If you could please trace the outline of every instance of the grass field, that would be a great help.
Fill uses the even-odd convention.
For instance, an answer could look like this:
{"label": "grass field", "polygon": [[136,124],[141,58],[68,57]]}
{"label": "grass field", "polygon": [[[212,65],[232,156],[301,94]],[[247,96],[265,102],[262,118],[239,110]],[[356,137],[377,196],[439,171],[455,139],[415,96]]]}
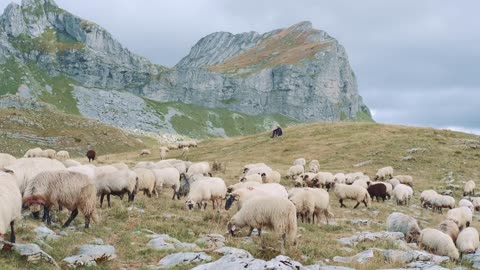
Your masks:
{"label": "grass field", "polygon": [[[364,123],[337,123],[301,125],[285,129],[285,136],[274,140],[269,138],[269,133],[226,139],[214,139],[201,142],[197,148],[191,150],[187,158],[192,161],[216,161],[225,165],[225,172],[214,172],[230,184],[238,181],[242,167],[248,163],[264,162],[284,175],[294,158],[319,159],[322,171],[335,172],[363,171],[372,177],[378,167],[393,166],[396,174],[408,174],[413,176],[415,193],[411,207],[398,206],[392,201],[382,203],[374,202],[369,210],[361,206],[353,211],[353,201],[346,201],[347,208],[340,209],[334,194],[330,192],[330,201],[335,218],[330,225],[299,224],[298,246],[287,248],[286,255],[306,265],[337,256],[350,256],[369,248],[396,248],[389,242],[364,243],[357,245],[351,253],[341,248],[336,239],[364,231],[384,231],[386,217],[395,210],[415,216],[422,227],[435,227],[442,219],[443,215],[419,208],[419,195],[422,190],[431,188],[441,191],[448,187],[442,179],[450,173],[455,179],[454,183],[463,187],[462,180],[479,179],[480,151],[480,137],[451,131]],[[226,224],[235,211],[213,211],[210,204],[206,211],[185,212],[182,201],[171,201],[171,190],[165,190],[160,198],[147,198],[141,195],[137,197],[134,206],[145,210],[144,214],[134,211],[128,211],[126,202],[114,198],[112,208],[99,210],[101,221],[90,230],[78,229],[80,233],[70,233],[56,242],[50,242],[51,250],[44,249],[59,262],[65,257],[75,254],[77,247],[95,238],[100,238],[117,249],[118,259],[101,265],[98,269],[147,269],[147,265],[155,264],[167,253],[151,250],[146,245],[149,239],[145,235],[133,233],[141,229],[148,229],[158,233],[165,233],[184,242],[193,242],[203,233],[221,233],[227,237],[227,245],[245,249],[257,258],[270,259],[279,254],[278,238],[271,234],[265,234],[265,238],[253,237],[253,243],[244,243],[241,238],[227,236]],[[139,158],[136,151],[101,156],[97,164],[103,164],[122,161],[132,165],[139,161],[160,159],[158,150],[154,150],[152,156]],[[0,264],[6,269],[51,269],[47,264],[31,265],[7,253],[0,253]],[[20,222],[17,237],[18,242],[24,243],[33,241],[35,237],[31,229],[40,224],[27,217]],[[385,263],[382,254],[376,254],[375,258],[366,264],[345,264],[356,269],[373,269],[398,267],[402,265]],[[351,219],[369,219],[368,225],[352,225]],[[426,152],[409,154],[407,150],[416,147],[426,148]],[[356,168],[352,165],[371,159],[371,164]],[[456,199],[460,199],[463,191],[456,189],[453,194]],[[73,224],[78,225],[83,223],[83,216],[79,215]],[[170,153],[170,158],[180,158],[180,151]],[[58,213],[60,220],[65,221],[67,213]],[[474,218],[473,226],[480,230],[480,223]],[[282,178],[282,184],[290,188],[291,183]],[[401,161],[408,154],[414,158],[408,161]],[[191,269],[191,265],[173,269]],[[248,234],[244,229],[239,236]],[[452,262],[445,267],[454,267]],[[53,229],[61,230],[57,224]]]}

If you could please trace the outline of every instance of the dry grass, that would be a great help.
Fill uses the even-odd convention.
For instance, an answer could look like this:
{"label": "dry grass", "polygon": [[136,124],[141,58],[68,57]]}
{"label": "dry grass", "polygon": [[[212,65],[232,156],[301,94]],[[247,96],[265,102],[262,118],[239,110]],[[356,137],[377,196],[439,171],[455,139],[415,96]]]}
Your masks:
{"label": "dry grass", "polygon": [[[372,176],[378,167],[392,165],[398,174],[409,174],[414,177],[416,194],[412,205],[418,205],[421,190],[429,188],[440,190],[446,185],[441,179],[452,171],[457,184],[462,185],[461,181],[469,179],[479,179],[480,151],[464,144],[464,140],[480,140],[477,136],[431,129],[356,123],[303,125],[285,129],[285,135],[275,140],[269,138],[267,133],[252,136],[204,141],[196,148],[190,149],[189,159],[193,161],[207,160],[219,164],[226,164],[225,169],[215,173],[230,183],[236,182],[243,166],[248,163],[264,162],[284,174],[295,158],[318,159],[322,170],[333,172],[348,172],[361,170]],[[127,203],[113,198],[113,208],[100,210],[101,222],[89,230],[79,229],[83,234],[71,233],[57,242],[49,243],[53,248],[49,253],[58,260],[75,253],[75,248],[97,237],[116,247],[119,259],[102,265],[103,269],[136,269],[157,263],[166,253],[149,249],[146,245],[149,239],[145,235],[133,233],[141,229],[148,229],[158,233],[165,233],[184,242],[194,242],[201,234],[212,233],[226,234],[226,224],[235,211],[213,211],[210,204],[206,211],[185,212],[182,201],[171,201],[171,190],[165,190],[160,199],[141,196],[134,202],[134,206],[145,210],[144,214],[127,210]],[[423,227],[435,227],[442,219],[442,215],[415,207],[396,206],[393,201],[382,203],[374,202],[370,210],[361,206],[353,211],[353,202],[347,201],[348,209],[341,208],[332,193],[330,200],[336,223],[329,225],[300,224],[298,246],[287,248],[286,254],[306,265],[337,256],[350,256],[372,247],[385,248],[396,248],[387,242],[359,244],[352,253],[342,250],[336,239],[364,231],[384,231],[386,217],[392,212],[398,211],[415,216]],[[264,239],[253,237],[253,243],[244,242],[241,237],[231,237],[226,235],[227,245],[246,249],[258,258],[270,259],[278,255],[278,238],[271,234],[266,234]],[[151,156],[140,158],[137,152],[100,156],[99,164],[123,161],[133,164],[141,160],[159,160],[159,151],[154,151]],[[39,223],[27,218],[22,221],[17,237],[19,242],[31,242],[34,238],[31,229]],[[384,263],[382,254],[377,254],[374,260],[364,265],[356,264],[345,265],[360,269],[374,269],[398,267],[402,265]],[[30,269],[31,265],[4,253],[0,258],[0,263],[13,269]],[[427,152],[412,154],[416,161],[400,161],[402,157],[407,155],[406,150],[415,147],[426,147]],[[351,219],[369,219],[369,225],[351,225]],[[371,164],[358,168],[351,166],[366,160],[372,160]],[[171,151],[171,159],[180,156],[181,151]],[[453,190],[457,200],[461,197],[461,190]],[[84,223],[80,214],[74,224],[78,225]],[[39,264],[36,269],[47,269],[49,265]],[[475,219],[472,225],[480,230],[479,222]],[[67,213],[60,213],[61,220],[67,219]],[[284,185],[291,186],[286,180],[282,179]],[[190,265],[177,269],[191,269]],[[245,236],[247,232],[243,231],[239,236]]]}

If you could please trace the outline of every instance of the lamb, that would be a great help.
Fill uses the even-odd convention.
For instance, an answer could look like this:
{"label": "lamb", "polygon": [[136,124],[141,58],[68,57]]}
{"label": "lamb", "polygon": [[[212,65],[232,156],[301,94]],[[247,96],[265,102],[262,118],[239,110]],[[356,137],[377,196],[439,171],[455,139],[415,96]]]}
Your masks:
{"label": "lamb", "polygon": [[342,184],[345,184],[346,182],[346,177],[344,173],[338,173],[334,175],[334,182]]}
{"label": "lamb", "polygon": [[208,162],[199,162],[191,164],[187,171],[187,176],[192,176],[196,174],[204,175],[205,176],[209,174],[211,169],[210,170],[210,166]]}
{"label": "lamb", "polygon": [[64,160],[70,159],[70,157],[69,152],[63,150],[58,152],[57,151],[56,158],[61,161]]}
{"label": "lamb", "polygon": [[416,219],[407,215],[398,212],[394,212],[387,217],[386,226],[387,224],[387,231],[392,232],[400,232],[404,234],[405,238],[408,243],[417,242],[420,234],[420,228],[418,224]]}
{"label": "lamb", "polygon": [[157,197],[163,187],[167,188],[171,188],[173,189],[173,193],[172,200],[174,200],[180,187],[180,174],[177,169],[173,168],[164,168],[162,169],[153,169],[152,172],[154,173],[155,177],[155,187],[154,192]]}
{"label": "lamb", "polygon": [[386,186],[382,183],[379,183],[375,184],[370,184],[367,189],[368,192],[371,198],[376,198],[377,202],[379,201],[379,197],[380,199],[381,197],[384,202],[385,200],[388,195]]}
{"label": "lamb", "polygon": [[16,239],[15,234],[15,221],[20,220],[22,216],[21,212],[22,208],[22,197],[19,189],[16,183],[15,178],[11,175],[6,173],[0,172],[0,240],[2,240],[9,227],[11,231],[10,236],[10,242],[15,243]]}
{"label": "lamb", "polygon": [[425,228],[420,232],[419,243],[419,247],[440,256],[447,256],[454,260],[459,260],[459,253],[454,243],[450,237],[442,232],[436,229],[429,228]]}
{"label": "lamb", "polygon": [[219,205],[225,196],[227,189],[224,180],[220,178],[214,177],[202,177],[201,179],[192,183],[185,204],[191,211],[196,204],[202,209],[202,204],[204,205],[203,210],[205,210],[207,205],[207,201],[211,200],[213,209],[219,208]]}
{"label": "lamb", "polygon": [[305,158],[299,158],[295,160],[294,159],[293,165],[299,165],[305,167],[306,163],[306,162]]}
{"label": "lamb", "polygon": [[252,199],[245,203],[244,207],[231,218],[227,226],[230,233],[233,237],[235,232],[243,227],[247,226],[250,227],[250,231],[249,235],[251,235],[253,228],[257,228],[259,236],[263,227],[267,227],[272,228],[275,233],[280,234],[283,240],[283,246],[285,247],[288,241],[296,245],[297,222],[296,213],[296,209],[292,202],[285,198],[275,197],[257,197]]}
{"label": "lamb", "polygon": [[463,228],[469,227],[472,222],[472,213],[469,208],[465,207],[460,207],[449,210],[447,213],[447,219],[449,219],[455,222],[458,226],[460,230],[465,229]]}
{"label": "lamb", "polygon": [[393,168],[389,166],[387,167],[385,167],[378,170],[374,179],[375,180],[382,180],[384,181],[392,178],[393,174]]}
{"label": "lamb", "polygon": [[293,165],[288,169],[286,177],[289,178],[290,176],[292,180],[293,179],[297,176],[303,173],[304,173],[304,167],[300,165]]}
{"label": "lamb", "polygon": [[96,152],[93,150],[88,150],[86,154],[87,159],[88,157],[89,163],[95,161],[96,156]]}
{"label": "lamb", "polygon": [[167,154],[169,151],[168,147],[160,147],[160,156],[161,160],[165,160],[167,156]]}
{"label": "lamb", "polygon": [[368,208],[371,203],[371,198],[366,189],[360,186],[353,185],[339,184],[334,183],[332,187],[336,196],[339,200],[341,207],[346,207],[343,203],[344,198],[345,199],[351,199],[356,201],[357,203],[354,207],[354,209],[358,207],[361,202],[363,202],[366,208],[367,207]]}
{"label": "lamb", "polygon": [[413,187],[413,177],[409,175],[397,175],[392,178],[399,180],[400,183],[403,184],[408,185],[412,187]]}
{"label": "lamb", "polygon": [[151,155],[151,151],[148,149],[142,149],[140,153],[140,157],[141,156]]}
{"label": "lamb", "polygon": [[30,149],[25,153],[24,158],[29,158],[42,157],[43,150],[42,149],[37,147],[37,148]]}
{"label": "lamb", "polygon": [[261,185],[263,184],[256,182],[241,182],[239,183],[238,183],[228,186],[227,191],[229,193],[231,193],[241,188],[247,187],[251,187]]}
{"label": "lamb", "polygon": [[399,183],[400,185],[400,181],[397,179],[393,178],[387,181],[390,185],[391,183],[392,188],[395,188]]}
{"label": "lamb", "polygon": [[288,198],[288,194],[286,190],[282,185],[275,183],[269,183],[267,184],[255,185],[251,185],[236,189],[228,195],[226,200],[225,209],[228,210],[232,205],[234,201],[238,201],[238,209],[240,209],[245,201],[257,195],[266,196],[276,196],[281,197]]}
{"label": "lamb", "polygon": [[71,159],[68,159],[63,161],[62,162],[66,168],[77,166],[83,165],[79,162]]}
{"label": "lamb", "polygon": [[154,174],[151,169],[141,168],[137,168],[133,170],[137,175],[138,179],[137,190],[139,191],[143,191],[144,195],[147,195],[150,199],[151,197],[155,187],[155,183],[156,179]]}
{"label": "lamb", "polygon": [[8,166],[15,163],[16,159],[16,158],[9,154],[1,153],[0,154],[0,170],[4,168],[6,166]]}
{"label": "lamb", "polygon": [[45,149],[47,150],[42,150],[41,157],[49,158],[51,159],[55,159],[56,157],[56,151],[52,149]]}
{"label": "lamb", "polygon": [[475,190],[475,182],[472,180],[468,181],[464,184],[464,191],[463,196],[468,196],[466,195],[473,196],[474,196]]}
{"label": "lamb", "polygon": [[455,242],[457,238],[460,231],[458,225],[453,221],[448,219],[443,221],[437,226],[437,229],[450,236],[454,242]]}
{"label": "lamb", "polygon": [[281,174],[277,171],[272,171],[268,173],[261,173],[262,182],[265,183],[280,183],[281,179]]}
{"label": "lamb", "polygon": [[95,204],[96,194],[96,190],[95,185],[90,178],[85,175],[80,173],[63,170],[39,173],[33,180],[29,182],[23,199],[24,205],[28,206],[43,205],[48,225],[52,224],[49,212],[52,207],[57,206],[62,206],[73,212],[63,226],[67,228],[77,215],[79,210],[85,215],[85,228],[89,228],[91,219],[95,222],[97,220]]}
{"label": "lamb", "polygon": [[479,235],[477,229],[473,228],[474,227],[470,227],[464,229],[460,232],[456,241],[456,245],[461,255],[475,253],[480,244],[479,239]]}
{"label": "lamb", "polygon": [[400,184],[395,187],[392,192],[394,197],[396,198],[396,201],[397,205],[408,205],[412,196],[413,196],[413,189],[409,186],[402,184]]}
{"label": "lamb", "polygon": [[475,209],[474,210],[474,206],[473,203],[468,200],[464,199],[461,199],[458,204],[459,207],[465,206],[463,207],[468,207],[472,212],[473,213]]}
{"label": "lamb", "polygon": [[437,195],[432,197],[430,200],[430,201],[432,205],[432,211],[434,211],[436,210],[441,213],[443,208],[447,208],[451,209],[455,207],[455,200],[453,197],[445,195],[441,195],[437,194]]}
{"label": "lamb", "polygon": [[263,181],[262,176],[261,176],[258,174],[250,174],[252,175],[248,175],[242,176],[239,180],[239,182],[254,182],[263,183]]}
{"label": "lamb", "polygon": [[135,172],[127,169],[124,169],[113,172],[109,172],[100,174],[96,176],[95,183],[97,193],[100,197],[100,208],[102,208],[104,197],[107,194],[107,200],[109,209],[111,207],[110,200],[110,195],[116,195],[121,197],[122,199],[124,194],[128,194],[128,201],[133,202],[136,191],[138,178]]}
{"label": "lamb", "polygon": [[420,196],[420,201],[422,205],[422,207],[426,208],[433,205],[432,202],[433,198],[439,194],[434,190],[423,190]]}
{"label": "lamb", "polygon": [[320,170],[320,166],[318,160],[311,160],[309,164],[309,172],[316,173],[318,173]]}

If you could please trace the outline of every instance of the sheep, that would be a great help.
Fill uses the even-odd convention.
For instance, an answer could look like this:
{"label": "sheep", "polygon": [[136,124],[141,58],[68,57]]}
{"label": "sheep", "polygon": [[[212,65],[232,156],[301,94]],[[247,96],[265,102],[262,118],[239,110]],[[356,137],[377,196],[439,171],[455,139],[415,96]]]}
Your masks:
{"label": "sheep", "polygon": [[42,150],[41,157],[49,158],[51,159],[55,159],[56,157],[56,151],[52,149],[45,149],[47,150]]}
{"label": "sheep", "polygon": [[43,150],[42,149],[37,147],[37,148],[30,149],[25,153],[24,158],[29,158],[42,157]]}
{"label": "sheep", "polygon": [[254,228],[258,228],[258,235],[261,236],[261,231],[263,227],[267,227],[272,228],[274,232],[281,235],[283,242],[283,247],[285,247],[288,241],[296,245],[297,224],[296,209],[292,202],[285,198],[268,196],[266,197],[257,197],[252,199],[245,203],[244,207],[233,216],[228,223],[227,227],[232,236],[234,236],[236,231],[246,226],[250,227],[250,236]]}
{"label": "sheep", "polygon": [[475,253],[480,244],[479,239],[479,235],[477,229],[473,228],[474,227],[470,227],[464,229],[460,232],[456,241],[456,245],[461,255]]}
{"label": "sheep", "polygon": [[386,182],[367,182],[368,185],[372,185],[379,184],[385,185],[386,189],[386,198],[389,199],[390,199],[393,194],[393,187],[390,183]]}
{"label": "sheep", "polygon": [[175,150],[179,148],[180,147],[176,144],[171,144],[167,145],[167,148],[170,150]]}
{"label": "sheep", "polygon": [[138,179],[136,173],[128,169],[124,169],[113,172],[102,173],[96,177],[95,182],[97,193],[100,197],[100,208],[102,208],[104,197],[107,194],[107,199],[108,207],[111,208],[110,199],[110,195],[114,195],[119,196],[122,200],[125,193],[128,195],[128,202],[132,202],[134,199],[137,187],[137,183]]}
{"label": "sheep", "polygon": [[473,196],[474,196],[475,188],[475,182],[472,180],[468,181],[464,184],[464,191],[463,196],[468,196],[466,195]]}
{"label": "sheep", "polygon": [[427,208],[428,206],[432,206],[432,201],[434,197],[438,195],[438,193],[434,190],[423,190],[420,196],[420,201],[422,205],[423,208]]}
{"label": "sheep", "polygon": [[202,203],[204,205],[203,210],[205,210],[207,205],[207,201],[211,200],[213,209],[219,208],[219,205],[225,196],[227,189],[224,180],[220,178],[214,177],[202,177],[201,179],[192,183],[185,204],[188,209],[192,210],[196,203],[202,210]]}
{"label": "sheep", "polygon": [[88,150],[86,154],[87,159],[88,157],[89,163],[95,161],[96,156],[96,152],[93,150]]}
{"label": "sheep", "polygon": [[95,174],[97,175],[103,173],[114,172],[119,170],[119,169],[111,165],[105,165],[101,166],[95,167]]}
{"label": "sheep", "polygon": [[453,221],[448,219],[443,221],[437,226],[437,229],[450,236],[454,242],[455,242],[457,238],[460,231],[458,225]]}
{"label": "sheep", "polygon": [[475,209],[474,210],[474,206],[473,203],[466,199],[462,199],[458,202],[458,206],[460,207],[465,206],[463,207],[468,207],[472,212],[473,213]]}
{"label": "sheep", "polygon": [[9,154],[1,153],[0,154],[0,169],[2,169],[6,166],[8,166],[16,162],[16,158]]}
{"label": "sheep", "polygon": [[250,174],[252,175],[248,175],[242,176],[239,180],[239,182],[254,182],[263,183],[263,180],[261,175],[257,174]]}
{"label": "sheep", "polygon": [[338,173],[334,175],[334,182],[342,184],[345,184],[346,182],[346,177],[344,173]]}
{"label": "sheep", "polygon": [[141,161],[143,162],[139,162],[135,165],[134,169],[139,168],[144,168],[151,169],[158,168],[154,162],[150,161]]}
{"label": "sheep", "polygon": [[400,183],[403,184],[408,185],[412,187],[413,187],[413,177],[409,175],[397,175],[392,178],[399,180]]}
{"label": "sheep", "polygon": [[354,207],[354,209],[358,207],[361,202],[363,202],[365,206],[365,207],[369,207],[371,202],[371,198],[368,193],[368,191],[364,188],[360,186],[353,185],[339,184],[334,183],[332,186],[333,190],[341,205],[341,207],[347,207],[343,203],[344,198],[345,199],[351,199],[356,201],[357,203]]}
{"label": "sheep", "polygon": [[[303,173],[297,176],[297,178],[293,181],[295,182],[294,185],[297,186],[304,186],[313,187],[314,185],[313,179],[315,178],[316,174],[307,172],[308,173]],[[320,185],[319,183],[318,185]],[[298,185],[299,184],[301,185]]]}
{"label": "sheep", "polygon": [[348,184],[353,184],[353,183],[356,179],[364,176],[364,173],[362,172],[356,172],[354,173],[349,173],[345,175],[345,183]]}
{"label": "sheep", "polygon": [[417,242],[420,234],[420,228],[416,219],[410,216],[398,212],[394,212],[388,216],[386,221],[387,231],[392,232],[400,232],[404,234],[405,238],[408,243]]}
{"label": "sheep", "polygon": [[114,163],[112,164],[109,165],[116,168],[119,170],[129,169],[129,166],[124,163]]}
{"label": "sheep", "polygon": [[170,160],[163,160],[159,162],[155,163],[156,168],[176,168],[179,172],[180,174],[184,174],[187,172],[187,168],[190,166],[187,166],[187,162],[180,160],[172,159],[168,159]]}
{"label": "sheep", "polygon": [[384,181],[392,178],[393,174],[393,168],[389,166],[387,167],[385,167],[378,170],[375,176],[374,180],[382,180]]}
{"label": "sheep", "polygon": [[469,208],[465,207],[459,207],[449,210],[447,213],[447,219],[449,219],[455,222],[458,226],[461,231],[464,228],[469,227],[472,222],[472,213]]}
{"label": "sheep", "polygon": [[374,184],[370,184],[367,189],[367,190],[369,194],[372,199],[376,198],[377,202],[379,201],[379,197],[380,199],[381,197],[384,202],[387,196],[388,196],[387,191],[387,187],[382,183],[378,183]]}
{"label": "sheep", "polygon": [[261,174],[265,173],[265,174],[269,173],[273,171],[270,167],[266,166],[257,166],[255,167],[250,168],[243,174],[245,175],[258,174],[262,175]]}
{"label": "sheep", "polygon": [[148,149],[143,149],[141,150],[139,155],[142,156],[144,156],[151,155],[151,151]]}
{"label": "sheep", "polygon": [[309,170],[307,171],[314,173],[318,173],[320,169],[320,166],[318,160],[311,160],[309,164]]}
{"label": "sheep", "polygon": [[22,216],[21,212],[22,208],[22,197],[19,189],[16,183],[15,178],[11,175],[6,173],[0,172],[0,240],[2,240],[9,227],[10,229],[10,242],[15,243],[16,239],[15,234],[15,221],[20,220]]}
{"label": "sheep", "polygon": [[333,183],[334,183],[334,176],[332,173],[328,172],[320,172],[316,174],[311,181],[313,183],[312,184],[308,186],[313,187],[318,187],[325,188],[328,190],[327,191],[331,188]]}
{"label": "sheep", "polygon": [[143,191],[143,194],[148,196],[150,199],[151,197],[155,187],[155,183],[156,179],[154,174],[151,169],[141,168],[137,168],[133,170],[137,175],[138,179],[137,190],[139,191]]}
{"label": "sheep", "polygon": [[96,168],[86,165],[78,165],[80,166],[75,166],[67,168],[68,171],[76,172],[84,174],[88,176],[92,181],[95,180],[96,174]]}
{"label": "sheep", "polygon": [[180,174],[177,169],[173,168],[165,168],[161,169],[152,169],[153,174],[154,172],[155,180],[155,186],[154,193],[158,198],[158,196],[161,191],[162,187],[168,188],[172,188],[173,190],[172,200],[174,200],[180,187]]}
{"label": "sheep", "polygon": [[289,194],[289,200],[296,206],[297,212],[297,219],[299,214],[300,214],[303,223],[305,215],[307,222],[315,223],[315,215],[318,221],[320,220],[320,212],[324,215],[328,225],[328,218],[334,215],[330,212],[329,203],[329,196],[328,192],[322,189],[307,188],[303,188]]}
{"label": "sheep", "polygon": [[57,160],[45,158],[20,158],[15,163],[5,167],[4,171],[14,175],[16,181],[21,193],[24,194],[25,189],[27,185],[38,173],[46,171],[64,170],[65,166],[61,162]]}
{"label": "sheep", "polygon": [[270,171],[272,172],[265,173],[261,173],[262,182],[265,183],[280,183],[281,179],[281,174],[277,171]]}
{"label": "sheep", "polygon": [[436,210],[441,213],[443,208],[447,208],[451,209],[455,207],[455,200],[453,197],[446,195],[440,195],[438,194],[430,198],[430,200],[432,207],[432,211],[434,211]]}
{"label": "sheep", "polygon": [[64,165],[67,168],[71,167],[83,165],[79,162],[71,159],[66,159],[68,160],[61,161]]}
{"label": "sheep", "polygon": [[357,185],[362,187],[366,189],[368,188],[368,186],[369,180],[366,179],[362,177],[363,178],[358,178],[351,184],[353,185]]}
{"label": "sheep", "polygon": [[167,154],[169,151],[168,147],[161,147],[159,148],[160,152],[160,156],[161,160],[165,160],[167,156]]}
{"label": "sheep", "polygon": [[64,150],[57,152],[56,157],[57,159],[61,161],[64,160],[70,159],[70,157],[69,152],[68,152]]}
{"label": "sheep", "polygon": [[459,256],[459,253],[454,243],[450,237],[442,232],[436,229],[429,228],[425,228],[420,232],[419,243],[419,248],[424,249],[429,252],[431,252],[437,255],[443,256],[447,256],[454,260],[458,260]]}
{"label": "sheep", "polygon": [[399,184],[393,189],[392,193],[396,200],[397,205],[408,205],[412,196],[413,196],[413,191],[411,187],[403,184]]}
{"label": "sheep", "polygon": [[241,182],[239,183],[238,183],[231,185],[227,187],[227,192],[230,193],[238,189],[246,187],[251,187],[261,185],[263,184],[256,182]]}
{"label": "sheep", "polygon": [[293,178],[295,177],[303,173],[304,173],[304,167],[300,165],[293,165],[288,169],[286,177],[288,178],[291,177],[291,179],[295,179]]}
{"label": "sheep", "polygon": [[196,174],[204,175],[205,176],[209,174],[211,169],[210,170],[210,166],[208,162],[196,162],[198,163],[194,163],[188,168],[187,172],[187,176],[192,176]]}
{"label": "sheep", "polygon": [[400,181],[398,179],[392,178],[392,179],[385,181],[390,184],[391,184],[392,188],[395,188],[399,183],[400,185]]}
{"label": "sheep", "polygon": [[96,190],[95,185],[90,178],[83,174],[64,170],[39,173],[33,180],[29,182],[23,199],[24,205],[29,206],[43,205],[48,225],[51,225],[50,210],[53,206],[62,206],[73,212],[63,226],[67,228],[77,215],[79,210],[85,217],[85,228],[89,228],[91,219],[95,222],[97,220],[95,204],[96,196]]}
{"label": "sheep", "polygon": [[243,203],[256,195],[267,196],[276,196],[281,197],[288,198],[288,194],[286,190],[282,185],[275,183],[267,183],[269,184],[253,185],[245,185],[244,187],[236,189],[227,196],[225,205],[225,209],[228,210],[232,205],[234,201],[238,201],[237,205],[239,210],[241,208]]}
{"label": "sheep", "polygon": [[178,143],[179,149],[182,149],[186,147],[189,147],[189,143],[185,141],[181,141]]}
{"label": "sheep", "polygon": [[250,170],[256,167],[263,167],[272,169],[264,163],[254,163],[252,164],[248,164],[244,166],[243,170],[243,174],[245,174]]}
{"label": "sheep", "polygon": [[472,203],[474,207],[474,208],[476,211],[480,211],[480,198],[478,197],[472,197],[471,200],[472,198]]}
{"label": "sheep", "polygon": [[295,160],[294,159],[293,165],[299,165],[305,167],[306,163],[306,162],[305,158],[299,158]]}

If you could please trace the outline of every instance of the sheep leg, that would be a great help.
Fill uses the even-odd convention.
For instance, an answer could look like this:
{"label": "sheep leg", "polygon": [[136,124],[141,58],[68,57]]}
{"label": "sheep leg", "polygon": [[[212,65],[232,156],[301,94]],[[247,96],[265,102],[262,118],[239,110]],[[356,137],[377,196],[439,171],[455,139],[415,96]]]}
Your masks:
{"label": "sheep leg", "polygon": [[175,190],[174,188],[173,193],[172,200],[175,200],[175,196],[177,195],[177,198],[180,199],[179,196]]}
{"label": "sheep leg", "polygon": [[[39,219],[39,214],[41,213],[37,212],[32,212],[32,215],[34,219]],[[45,221],[43,219],[42,217],[42,221]]]}
{"label": "sheep leg", "polygon": [[102,208],[104,198],[105,194],[102,193],[100,199],[100,208]]}
{"label": "sheep leg", "polygon": [[262,230],[261,228],[258,228],[258,235],[260,238]]}
{"label": "sheep leg", "polygon": [[50,211],[49,207],[45,206],[44,207],[44,217],[47,223],[47,225],[51,225],[51,218]]}
{"label": "sheep leg", "polygon": [[[368,200],[364,200],[363,202],[366,208],[367,207],[368,209],[367,201]],[[377,201],[378,203],[378,199],[377,197]]]}
{"label": "sheep leg", "polygon": [[341,205],[341,208],[344,207],[346,208],[346,206],[347,205],[343,204],[343,199],[340,199],[339,201]]}
{"label": "sheep leg", "polygon": [[90,216],[85,216],[85,228],[88,229],[90,224],[90,218],[91,220]]}
{"label": "sheep leg", "polygon": [[250,227],[250,231],[249,232],[248,237],[250,237],[254,229],[254,227]]}
{"label": "sheep leg", "polygon": [[10,237],[10,241],[11,243],[15,243],[16,241],[14,226],[14,221],[11,221],[10,224],[11,233]]}
{"label": "sheep leg", "polygon": [[360,202],[356,202],[358,203],[355,205],[353,209],[355,209],[359,206]]}
{"label": "sheep leg", "polygon": [[78,214],[78,209],[74,209],[71,213],[70,217],[68,219],[64,225],[63,226],[64,228],[69,226],[74,219],[75,219]]}
{"label": "sheep leg", "polygon": [[107,194],[107,196],[108,208],[112,207],[111,206],[110,198],[110,194]]}

